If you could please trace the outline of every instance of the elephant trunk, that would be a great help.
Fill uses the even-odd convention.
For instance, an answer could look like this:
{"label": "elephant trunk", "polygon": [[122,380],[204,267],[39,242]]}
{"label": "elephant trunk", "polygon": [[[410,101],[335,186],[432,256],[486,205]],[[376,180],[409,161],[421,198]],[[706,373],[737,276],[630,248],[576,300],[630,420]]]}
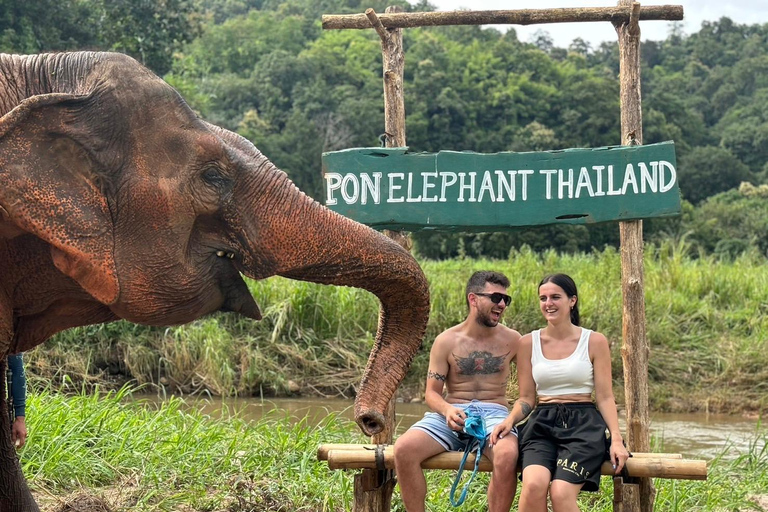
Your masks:
{"label": "elephant trunk", "polygon": [[[355,419],[367,436],[383,431],[387,406],[406,374],[412,360],[421,345],[429,314],[429,292],[427,280],[415,259],[404,249],[392,240],[370,228],[331,211],[299,191],[287,177],[267,162],[268,172],[259,174],[252,192],[260,213],[248,229],[249,237],[254,233],[260,242],[250,247],[259,247],[261,253],[253,255],[256,265],[252,269],[270,269],[271,273],[294,279],[366,289],[377,296],[381,302],[377,335],[355,401]],[[257,278],[266,276],[252,275]]]}

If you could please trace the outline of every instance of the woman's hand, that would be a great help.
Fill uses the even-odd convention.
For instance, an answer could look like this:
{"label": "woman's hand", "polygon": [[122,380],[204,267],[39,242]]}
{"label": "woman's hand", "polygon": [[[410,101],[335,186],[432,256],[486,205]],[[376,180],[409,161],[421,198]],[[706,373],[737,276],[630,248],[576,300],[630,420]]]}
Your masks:
{"label": "woman's hand", "polygon": [[14,421],[12,426],[11,435],[12,441],[15,447],[18,448],[24,446],[27,436],[27,430],[24,416],[17,416]]}
{"label": "woman's hand", "polygon": [[498,441],[508,435],[512,430],[514,426],[511,416],[508,416],[506,419],[494,427],[489,440],[491,446],[494,446]]}
{"label": "woman's hand", "polygon": [[622,470],[626,461],[629,457],[629,453],[623,443],[622,439],[618,437],[612,439],[610,450],[610,459],[616,474],[619,474]]}

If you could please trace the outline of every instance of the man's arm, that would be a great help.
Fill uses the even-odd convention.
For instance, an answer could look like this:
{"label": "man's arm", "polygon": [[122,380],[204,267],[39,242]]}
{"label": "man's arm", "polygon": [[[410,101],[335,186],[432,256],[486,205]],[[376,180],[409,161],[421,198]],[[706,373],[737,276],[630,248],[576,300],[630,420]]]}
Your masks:
{"label": "man's arm", "polygon": [[450,354],[451,344],[450,335],[444,332],[437,337],[430,352],[430,360],[426,385],[425,400],[430,409],[444,416],[448,427],[457,431],[463,429],[465,416],[463,410],[448,403],[443,397],[443,391],[448,379],[448,374],[450,368],[448,358]]}

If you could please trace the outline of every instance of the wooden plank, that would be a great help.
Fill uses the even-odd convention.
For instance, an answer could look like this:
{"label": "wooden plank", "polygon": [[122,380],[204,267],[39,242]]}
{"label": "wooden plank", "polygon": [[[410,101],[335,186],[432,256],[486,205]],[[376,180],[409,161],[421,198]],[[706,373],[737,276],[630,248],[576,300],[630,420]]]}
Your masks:
{"label": "wooden plank", "polygon": [[[324,461],[328,460],[328,453],[333,450],[340,451],[349,450],[353,451],[360,450],[366,450],[368,451],[375,450],[378,445],[375,444],[345,443],[328,443],[319,445],[317,452],[317,460]],[[645,453],[633,453],[632,458],[658,458],[681,459],[683,458],[682,454],[676,453],[660,453],[649,452]]]}
{"label": "wooden plank", "polygon": [[[707,480],[707,468],[706,461],[674,458],[651,457],[633,458],[628,459],[626,464],[628,475],[634,477],[655,477],[673,479],[698,480]],[[376,456],[374,450],[331,450],[327,452],[327,460],[330,469],[376,469]],[[440,469],[457,470],[464,454],[460,452],[445,452],[425,460],[422,464],[423,469]],[[383,452],[384,464],[387,469],[394,469],[394,450],[392,446],[388,446]],[[488,472],[492,470],[492,463],[483,455],[479,465],[479,471]],[[614,471],[610,463],[606,461],[601,468],[601,475],[613,475]],[[474,455],[469,453],[466,463],[466,467],[474,467]]]}
{"label": "wooden plank", "polygon": [[513,227],[561,223],[580,224],[678,215],[681,210],[674,145],[671,141],[645,146],[621,146],[539,152],[482,154],[470,152],[442,151],[435,153],[408,153],[406,148],[361,148],[325,153],[322,158],[325,181],[325,203],[331,210],[376,228],[415,230],[428,229],[495,231]]}
{"label": "wooden plank", "polygon": [[[406,28],[426,26],[511,24],[524,25],[550,23],[589,22],[605,22],[620,23],[629,19],[629,12],[628,8],[613,7],[536,9],[515,10],[453,11],[418,12],[379,15],[383,28]],[[345,29],[370,29],[371,24],[365,14],[350,14],[346,15],[322,15],[322,28],[326,30]],[[661,20],[674,21],[683,19],[684,10],[682,5],[653,5],[641,7],[640,20]]]}

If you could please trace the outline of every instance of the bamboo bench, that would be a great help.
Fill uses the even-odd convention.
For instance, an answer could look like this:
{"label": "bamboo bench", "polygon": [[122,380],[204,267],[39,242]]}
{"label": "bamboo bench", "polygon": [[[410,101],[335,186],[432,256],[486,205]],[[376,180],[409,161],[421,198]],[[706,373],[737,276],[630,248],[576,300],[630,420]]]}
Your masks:
{"label": "bamboo bench", "polygon": [[[657,478],[691,480],[707,480],[707,465],[705,460],[683,459],[681,454],[663,453],[633,453],[626,463],[626,469],[623,476],[616,476],[610,462],[605,462],[601,468],[602,476],[613,476],[614,488],[614,511],[621,511],[623,499],[622,486],[638,478]],[[392,445],[358,444],[323,444],[318,448],[317,455],[318,460],[327,462],[330,470],[347,469],[377,470],[381,472],[392,471],[394,467],[394,449]],[[464,454],[460,452],[445,452],[426,459],[422,464],[423,469],[457,470]],[[478,471],[490,472],[492,468],[491,461],[482,455]],[[470,468],[474,467],[475,454],[469,454],[465,466]]]}

